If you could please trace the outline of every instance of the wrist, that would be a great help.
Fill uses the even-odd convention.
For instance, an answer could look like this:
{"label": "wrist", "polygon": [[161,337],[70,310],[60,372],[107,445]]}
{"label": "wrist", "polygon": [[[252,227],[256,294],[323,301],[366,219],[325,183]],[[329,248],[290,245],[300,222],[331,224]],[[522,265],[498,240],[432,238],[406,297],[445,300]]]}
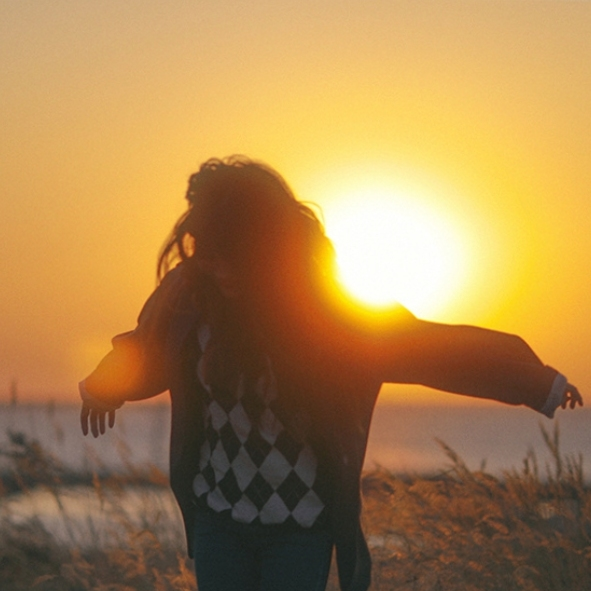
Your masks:
{"label": "wrist", "polygon": [[123,406],[124,401],[103,400],[98,398],[90,393],[87,388],[84,380],[79,383],[79,391],[83,404],[96,411],[101,412],[111,412],[117,410]]}
{"label": "wrist", "polygon": [[562,403],[568,382],[566,377],[558,372],[555,378],[545,403],[539,411],[540,412],[550,418],[554,418],[554,412]]}

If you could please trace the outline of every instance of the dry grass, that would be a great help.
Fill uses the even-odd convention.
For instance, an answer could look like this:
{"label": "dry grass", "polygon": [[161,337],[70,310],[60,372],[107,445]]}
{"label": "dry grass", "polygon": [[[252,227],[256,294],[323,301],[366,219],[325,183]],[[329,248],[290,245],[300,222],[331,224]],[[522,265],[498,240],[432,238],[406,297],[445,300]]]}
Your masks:
{"label": "dry grass", "polygon": [[560,455],[557,430],[552,435],[542,430],[547,445],[552,453],[553,465],[547,466],[542,478],[533,453],[526,458],[521,469],[507,472],[501,480],[483,472],[471,472],[453,451],[440,442],[451,463],[449,470],[437,478],[400,478],[386,472],[369,473],[364,479],[365,527],[370,539],[381,544],[374,551],[374,590],[381,590],[526,591],[591,590],[591,494],[584,484],[581,458],[564,458]]}
{"label": "dry grass", "polygon": [[[398,476],[382,470],[366,474],[363,481],[364,523],[374,558],[374,591],[396,590],[401,591],[554,591],[591,590],[591,493],[583,481],[582,458],[561,456],[557,432],[541,432],[554,460],[541,471],[532,453],[525,458],[522,466],[497,478],[482,472],[469,471],[457,455],[441,442],[449,464],[438,477]],[[184,556],[184,536],[179,516],[161,475],[144,476],[143,483],[96,477],[90,486],[74,489],[63,481],[63,469],[38,446],[14,437],[10,450],[0,450],[10,461],[12,472],[5,474],[4,481],[20,487],[19,493],[5,491],[0,497],[0,586],[3,591],[37,590],[42,591],[136,591],[195,590],[195,582],[190,563]],[[25,514],[15,508],[15,499],[39,500],[41,494],[46,511],[50,507],[55,520],[48,524],[39,509]],[[329,584],[329,591],[338,590],[334,571]]]}
{"label": "dry grass", "polygon": [[165,485],[167,478],[156,470],[145,473],[131,471],[131,477],[99,477],[95,474],[72,476],[53,458],[48,456],[39,445],[19,435],[10,434],[11,444],[0,453],[9,459],[10,469],[3,474],[4,493],[0,498],[0,590],[5,591],[194,591],[196,587],[191,563],[185,556],[184,537],[179,514],[171,494]]}

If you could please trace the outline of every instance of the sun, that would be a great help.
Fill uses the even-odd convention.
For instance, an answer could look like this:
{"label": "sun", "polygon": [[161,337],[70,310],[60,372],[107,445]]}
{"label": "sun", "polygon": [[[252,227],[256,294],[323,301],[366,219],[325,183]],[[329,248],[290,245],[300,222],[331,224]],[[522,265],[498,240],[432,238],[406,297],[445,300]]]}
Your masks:
{"label": "sun", "polygon": [[408,196],[398,194],[393,191],[373,189],[359,192],[329,203],[324,209],[326,230],[336,249],[341,282],[354,298],[370,306],[381,307],[399,302],[419,316],[433,316],[443,311],[460,293],[467,269],[467,248],[462,243],[460,228],[444,213]]}

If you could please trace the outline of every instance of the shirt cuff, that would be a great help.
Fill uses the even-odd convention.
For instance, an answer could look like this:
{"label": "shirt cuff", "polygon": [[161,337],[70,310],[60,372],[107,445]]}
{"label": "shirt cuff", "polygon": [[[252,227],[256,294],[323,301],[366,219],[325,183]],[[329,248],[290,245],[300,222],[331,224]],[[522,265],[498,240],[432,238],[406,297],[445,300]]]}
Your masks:
{"label": "shirt cuff", "polygon": [[78,384],[80,396],[84,404],[85,404],[92,409],[101,412],[111,412],[123,407],[123,402],[108,402],[97,398],[89,393],[85,384],[85,379]]}
{"label": "shirt cuff", "polygon": [[550,418],[554,417],[555,410],[562,404],[567,385],[567,378],[561,374],[557,374],[554,380],[548,397],[543,407],[538,411]]}

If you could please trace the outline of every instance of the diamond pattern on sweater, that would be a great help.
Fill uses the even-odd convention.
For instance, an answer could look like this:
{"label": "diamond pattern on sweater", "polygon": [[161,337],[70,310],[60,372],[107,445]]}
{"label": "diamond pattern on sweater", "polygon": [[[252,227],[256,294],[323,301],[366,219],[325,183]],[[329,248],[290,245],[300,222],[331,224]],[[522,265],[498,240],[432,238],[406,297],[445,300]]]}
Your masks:
{"label": "diamond pattern on sweater", "polygon": [[283,430],[276,439],[274,446],[287,460],[291,465],[295,465],[298,460],[301,450],[301,446],[289,435],[287,431]]}
{"label": "diamond pattern on sweater", "polygon": [[277,493],[280,495],[286,506],[290,511],[294,510],[300,501],[310,489],[294,471],[291,471],[287,477],[277,489]]}
{"label": "diamond pattern on sweater", "polygon": [[[202,445],[199,462],[200,470],[194,479],[193,488],[196,495],[205,499],[207,504],[216,511],[230,510],[234,520],[249,523],[258,518],[261,523],[282,523],[290,519],[303,526],[310,527],[325,507],[313,488],[316,480],[317,460],[310,446],[295,441],[269,408],[264,410],[257,425],[252,425],[239,400],[224,418],[219,405],[212,401],[207,414],[206,440]],[[242,442],[236,431],[248,436]]]}
{"label": "diamond pattern on sweater", "polygon": [[270,524],[278,522],[276,521],[284,522],[290,516],[290,512],[278,493],[274,492],[265,504],[260,510],[259,517],[262,524]]}
{"label": "diamond pattern on sweater", "polygon": [[242,404],[236,404],[232,409],[228,415],[230,424],[236,436],[243,445],[248,437],[252,429],[252,426],[244,408]]}
{"label": "diamond pattern on sweater", "polygon": [[270,484],[258,473],[257,473],[249,485],[244,491],[245,495],[250,499],[260,512],[262,508],[268,501],[274,491]]}
{"label": "diamond pattern on sweater", "polygon": [[220,436],[220,440],[226,455],[229,462],[232,463],[238,454],[242,446],[242,444],[235,432],[230,422],[226,422],[219,432]]}
{"label": "diamond pattern on sweater", "polygon": [[244,445],[244,447],[248,452],[253,461],[259,468],[272,449],[272,446],[261,435],[258,429],[253,429]]}
{"label": "diamond pattern on sweater", "polygon": [[[322,512],[325,506],[314,489],[317,470],[317,459],[309,444],[297,441],[289,433],[269,406],[277,397],[277,385],[269,359],[261,376],[253,380],[240,379],[236,393],[218,392],[207,384],[203,384],[210,397],[205,414],[205,440],[200,450],[199,471],[194,479],[193,490],[198,497],[203,498],[209,507],[218,512],[229,510],[236,521],[250,523],[256,519],[265,524],[276,524],[291,521],[309,528]],[[198,375],[201,380],[205,374],[200,361]],[[205,338],[202,347],[208,345]]]}
{"label": "diamond pattern on sweater", "polygon": [[276,490],[288,476],[293,468],[292,466],[279,450],[273,447],[259,468],[259,471],[262,477]]}
{"label": "diamond pattern on sweater", "polygon": [[241,447],[240,451],[231,465],[231,468],[235,474],[237,483],[243,492],[248,486],[259,470],[244,447]]}
{"label": "diamond pattern on sweater", "polygon": [[311,527],[319,516],[323,509],[322,505],[318,503],[318,497],[313,490],[308,490],[308,492],[301,498],[296,507],[292,511],[291,515],[298,524],[304,527]]}
{"label": "diamond pattern on sweater", "polygon": [[239,487],[235,474],[232,470],[228,470],[223,477],[218,483],[219,490],[227,501],[232,505],[238,502],[242,496],[243,491]]}

